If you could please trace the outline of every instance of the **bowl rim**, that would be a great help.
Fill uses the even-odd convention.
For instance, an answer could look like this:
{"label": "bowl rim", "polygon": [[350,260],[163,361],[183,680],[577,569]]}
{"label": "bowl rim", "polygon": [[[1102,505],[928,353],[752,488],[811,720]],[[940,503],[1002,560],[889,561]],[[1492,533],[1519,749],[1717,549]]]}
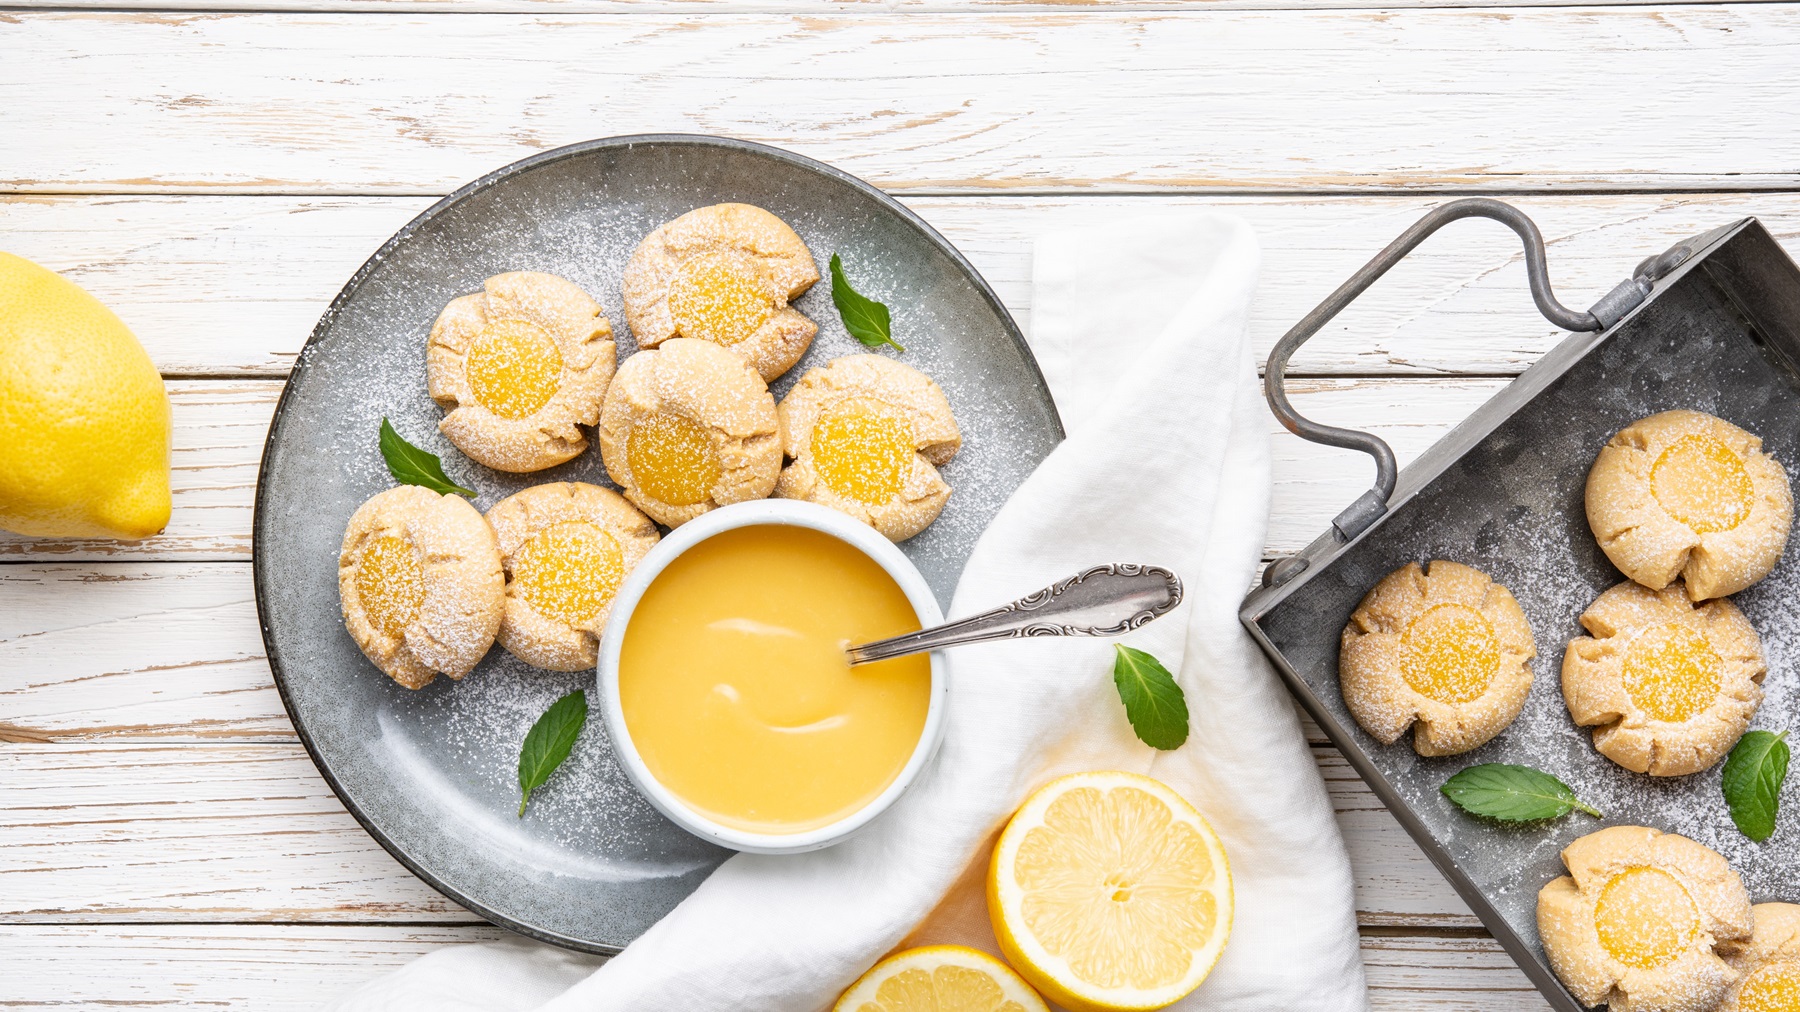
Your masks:
{"label": "bowl rim", "polygon": [[840,843],[865,827],[897,801],[930,763],[943,737],[947,683],[940,653],[930,652],[929,705],[917,745],[895,779],[871,802],[835,822],[797,833],[764,833],[724,825],[695,810],[654,777],[630,737],[619,695],[619,663],[625,631],[643,594],[668,565],[695,545],[730,530],[766,525],[802,527],[830,535],[858,550],[882,567],[902,590],[924,627],[943,621],[937,600],[920,572],[893,543],[864,523],[828,507],[796,500],[766,499],[733,504],[714,509],[670,531],[649,551],[621,584],[602,632],[596,676],[602,714],[613,751],[626,775],[653,806],[684,830],[734,851],[766,854],[803,853]]}

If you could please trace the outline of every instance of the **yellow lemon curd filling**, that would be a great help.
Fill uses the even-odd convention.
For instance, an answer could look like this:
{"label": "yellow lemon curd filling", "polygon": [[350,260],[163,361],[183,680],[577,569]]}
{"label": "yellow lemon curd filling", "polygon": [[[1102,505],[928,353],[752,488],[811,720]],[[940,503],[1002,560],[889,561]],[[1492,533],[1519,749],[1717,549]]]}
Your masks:
{"label": "yellow lemon curd filling", "polygon": [[424,603],[425,591],[422,558],[408,538],[392,534],[385,534],[366,541],[358,561],[355,583],[357,597],[370,624],[387,637],[399,637],[417,617]]}
{"label": "yellow lemon curd filling", "polygon": [[1700,927],[1699,911],[1683,885],[1667,872],[1651,867],[1633,867],[1611,878],[1603,887],[1595,909],[1595,924],[1602,949],[1623,964],[1638,969],[1654,969],[1674,959],[1690,944]]}
{"label": "yellow lemon curd filling", "polygon": [[654,778],[693,809],[724,825],[766,833],[797,833],[839,821],[874,801],[899,776],[919,743],[930,703],[931,673],[928,657],[915,655],[851,668],[845,647],[919,629],[918,615],[894,579],[869,557],[831,535],[790,525],[733,528],[688,548],[655,577],[634,609],[619,651],[619,700],[630,738]]}
{"label": "yellow lemon curd filling", "polygon": [[735,344],[750,336],[774,314],[775,306],[767,284],[753,263],[740,256],[710,254],[694,257],[681,264],[669,287],[668,304],[673,323],[681,336],[707,340],[726,346]]}
{"label": "yellow lemon curd filling", "polygon": [[1742,460],[1729,445],[1711,436],[1691,435],[1675,441],[1658,458],[1651,470],[1651,489],[1656,500],[1670,516],[1700,534],[1720,532],[1735,528],[1749,515],[1753,501],[1753,485]]}
{"label": "yellow lemon curd filling", "polygon": [[515,554],[512,575],[522,597],[538,613],[573,627],[589,627],[616,593],[624,575],[623,554],[617,541],[607,532],[584,520],[558,523],[534,535]]}
{"label": "yellow lemon curd filling", "polygon": [[1103,792],[1092,788],[1072,789],[1046,808],[1043,825],[1031,830],[1019,846],[1013,872],[1023,891],[1021,913],[1027,929],[1048,952],[1066,960],[1073,975],[1098,987],[1151,989],[1175,984],[1188,974],[1194,953],[1202,949],[1217,929],[1217,908],[1212,888],[1215,870],[1204,839],[1190,826],[1173,820],[1165,802],[1138,788],[1117,787]]}
{"label": "yellow lemon curd filling", "polygon": [[855,1012],[935,1012],[939,1010],[978,1012],[1025,1012],[1023,1006],[1007,998],[999,984],[988,974],[973,968],[944,964],[928,972],[921,968],[907,969],[891,976],[878,987],[874,1001],[861,1004]]}
{"label": "yellow lemon curd filling", "polygon": [[1429,609],[1408,625],[1401,636],[1400,670],[1407,684],[1419,693],[1442,703],[1470,702],[1484,694],[1499,667],[1501,651],[1492,623],[1477,610],[1460,604],[1440,604]]}
{"label": "yellow lemon curd filling", "polygon": [[1800,1012],[1800,964],[1783,962],[1759,968],[1746,979],[1739,993],[1737,1008],[1741,1012]]}
{"label": "yellow lemon curd filling", "polygon": [[872,506],[889,502],[901,491],[916,453],[914,434],[905,414],[885,403],[865,396],[843,400],[824,410],[815,426],[810,447],[814,465],[825,484],[838,493]]}
{"label": "yellow lemon curd filling", "polygon": [[501,319],[490,322],[471,344],[465,359],[465,369],[472,394],[479,404],[495,414],[510,419],[523,419],[547,405],[560,386],[563,358],[554,340],[541,328],[529,322],[516,319]]}
{"label": "yellow lemon curd filling", "polygon": [[643,419],[634,426],[627,440],[627,459],[634,479],[641,490],[658,501],[676,506],[696,505],[707,501],[722,476],[722,468],[711,434],[697,422],[678,414],[663,412]]}
{"label": "yellow lemon curd filling", "polygon": [[1712,705],[1720,691],[1722,661],[1701,632],[1681,623],[1669,623],[1640,631],[1628,645],[1622,665],[1622,684],[1635,705],[1653,719],[1674,723],[1684,722]]}

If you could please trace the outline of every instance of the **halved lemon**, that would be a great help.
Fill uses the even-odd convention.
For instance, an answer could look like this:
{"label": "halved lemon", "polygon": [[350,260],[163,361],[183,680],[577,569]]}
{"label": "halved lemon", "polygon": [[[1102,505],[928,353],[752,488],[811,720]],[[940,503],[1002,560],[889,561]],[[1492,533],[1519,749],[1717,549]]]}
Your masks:
{"label": "halved lemon", "polygon": [[1200,814],[1169,787],[1148,777],[1122,772],[1091,772],[1061,777],[1040,789],[1016,812],[995,846],[988,882],[989,913],[1003,954],[1043,995],[1075,1012],[1163,1009],[1193,991],[1211,971],[1226,944],[1233,917],[1233,892],[1223,843]]}
{"label": "halved lemon", "polygon": [[935,945],[904,950],[879,962],[840,997],[832,1012],[1048,1012],[1045,1004],[1036,992],[1005,964],[982,951],[959,945]]}

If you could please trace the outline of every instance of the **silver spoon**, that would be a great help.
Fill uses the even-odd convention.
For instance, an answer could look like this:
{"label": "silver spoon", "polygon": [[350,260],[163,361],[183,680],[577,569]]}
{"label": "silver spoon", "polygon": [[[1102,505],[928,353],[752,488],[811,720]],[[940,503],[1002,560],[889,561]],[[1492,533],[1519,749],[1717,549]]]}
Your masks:
{"label": "silver spoon", "polygon": [[1184,595],[1180,579],[1167,569],[1155,566],[1122,563],[1094,567],[1006,605],[950,623],[847,648],[852,666],[970,643],[1031,636],[1110,636],[1133,630],[1173,610]]}

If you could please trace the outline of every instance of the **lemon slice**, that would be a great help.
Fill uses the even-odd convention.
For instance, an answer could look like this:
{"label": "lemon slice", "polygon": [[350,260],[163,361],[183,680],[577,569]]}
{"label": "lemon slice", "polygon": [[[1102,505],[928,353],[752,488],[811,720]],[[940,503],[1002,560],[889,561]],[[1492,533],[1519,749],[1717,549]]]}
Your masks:
{"label": "lemon slice", "polygon": [[936,945],[906,950],[884,959],[862,976],[837,1002],[832,1012],[1047,1012],[1047,1006],[1026,982],[999,960],[979,950],[957,945]]}
{"label": "lemon slice", "polygon": [[1161,1009],[1193,991],[1209,974],[1227,942],[1233,915],[1233,897],[1227,857],[1218,836],[1196,810],[1167,786],[1148,777],[1122,772],[1089,772],[1059,778],[1039,790],[1016,812],[995,846],[988,882],[989,913],[1003,954],[1042,994],[1073,1012]]}

